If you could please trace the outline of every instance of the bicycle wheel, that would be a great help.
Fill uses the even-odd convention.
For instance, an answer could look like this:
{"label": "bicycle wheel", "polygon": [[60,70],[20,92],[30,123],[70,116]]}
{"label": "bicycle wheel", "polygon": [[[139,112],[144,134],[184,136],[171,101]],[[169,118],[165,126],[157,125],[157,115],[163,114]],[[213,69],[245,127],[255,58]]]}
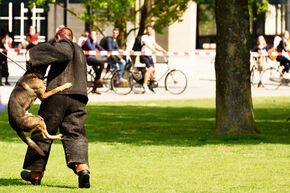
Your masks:
{"label": "bicycle wheel", "polygon": [[132,89],[132,75],[130,71],[124,70],[126,71],[118,71],[115,73],[114,74],[111,80],[111,84],[113,91],[117,94],[122,95],[126,95],[130,93]]}
{"label": "bicycle wheel", "polygon": [[263,72],[261,80],[263,85],[266,89],[275,89],[279,88],[280,85],[281,87],[282,81],[282,74],[278,69],[274,68],[270,67],[272,68],[269,68],[264,71]]}
{"label": "bicycle wheel", "polygon": [[179,70],[174,69],[167,73],[167,74],[165,78],[165,89],[171,93],[174,94],[180,94],[184,92],[187,87],[187,80],[186,76],[183,72]]}
{"label": "bicycle wheel", "polygon": [[258,71],[256,67],[253,67],[251,70],[251,74],[250,79],[252,86],[257,87],[261,80],[261,72]]}
{"label": "bicycle wheel", "polygon": [[136,94],[143,94],[144,93],[144,89],[142,84],[139,83],[133,79],[132,84],[132,91]]}
{"label": "bicycle wheel", "polygon": [[101,93],[104,93],[109,91],[111,87],[111,83],[109,82],[111,82],[111,78],[103,78],[100,82],[98,86],[97,84],[97,91]]}

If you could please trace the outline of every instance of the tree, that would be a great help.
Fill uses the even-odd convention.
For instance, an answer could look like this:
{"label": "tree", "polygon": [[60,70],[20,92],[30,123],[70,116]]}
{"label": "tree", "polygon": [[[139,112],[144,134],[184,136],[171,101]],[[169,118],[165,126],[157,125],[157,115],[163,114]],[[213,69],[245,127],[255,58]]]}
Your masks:
{"label": "tree", "polygon": [[[119,44],[123,48],[125,48],[127,38],[132,31],[138,30],[139,35],[144,33],[145,26],[153,23],[154,27],[157,32],[161,33],[164,28],[172,24],[177,21],[182,21],[180,18],[186,10],[192,0],[150,0],[144,0],[144,2],[140,8],[135,8],[137,7],[136,0],[82,0],[81,2],[86,9],[80,14],[76,14],[73,9],[67,9],[67,11],[88,23],[91,27],[96,29],[102,34],[102,29],[98,26],[105,26],[109,24],[113,24],[114,26],[119,28],[120,32],[119,38]],[[54,3],[62,7],[64,6],[56,0],[30,0],[30,3],[35,3],[38,5],[42,5],[49,2]],[[130,22],[133,24],[137,23],[136,27],[131,29],[127,29],[127,23]],[[138,20],[135,20],[140,13],[140,16]]]}
{"label": "tree", "polygon": [[215,0],[215,7],[217,30],[217,41],[215,67],[216,75],[216,132],[219,133],[235,134],[250,133],[257,133],[254,117],[251,93],[249,52],[250,48],[250,33],[248,0]]}

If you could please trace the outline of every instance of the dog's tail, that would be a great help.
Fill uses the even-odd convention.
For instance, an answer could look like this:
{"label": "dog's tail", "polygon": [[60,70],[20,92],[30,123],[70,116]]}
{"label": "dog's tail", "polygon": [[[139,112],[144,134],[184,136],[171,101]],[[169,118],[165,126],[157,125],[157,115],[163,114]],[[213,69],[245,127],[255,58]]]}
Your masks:
{"label": "dog's tail", "polygon": [[25,135],[23,131],[17,131],[18,136],[29,146],[33,149],[39,154],[42,156],[45,156],[44,152],[40,149],[40,148],[32,139]]}

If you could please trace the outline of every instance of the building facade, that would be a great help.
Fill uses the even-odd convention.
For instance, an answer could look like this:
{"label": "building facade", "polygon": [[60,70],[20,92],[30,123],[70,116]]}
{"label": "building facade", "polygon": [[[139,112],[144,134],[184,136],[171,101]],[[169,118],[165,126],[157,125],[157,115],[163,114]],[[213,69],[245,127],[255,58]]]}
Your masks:
{"label": "building facade", "polygon": [[[29,30],[29,26],[34,25],[39,33],[39,41],[44,42],[53,37],[56,29],[59,25],[64,24],[73,29],[76,38],[80,37],[87,29],[85,22],[78,19],[73,15],[64,11],[64,9],[54,4],[47,4],[41,7],[36,6],[30,7],[28,5],[28,0],[2,0],[0,8],[0,33],[9,33],[14,41],[13,47],[16,47],[25,37]],[[203,26],[202,20],[203,14],[201,14],[203,4],[196,5],[193,1],[183,16],[183,22],[176,23],[164,29],[163,34],[156,34],[156,40],[166,49],[170,51],[191,51],[195,49],[208,49],[215,48],[215,26],[211,20],[210,23],[212,24]],[[290,29],[290,0],[269,0],[269,8],[264,18],[263,25],[258,26],[253,32],[257,34],[262,34],[269,38],[273,37],[276,34],[280,34],[287,29]],[[80,0],[60,0],[65,7],[72,8],[77,13],[82,13],[85,8],[80,4]],[[132,33],[127,42],[127,48],[131,48],[134,40],[134,34]],[[111,35],[111,33],[113,26],[109,26],[102,32],[106,35]],[[141,0],[137,0],[137,6],[141,6],[143,2]],[[134,24],[127,24],[129,25],[134,26]]]}
{"label": "building facade", "polygon": [[28,8],[28,0],[2,1],[0,8],[0,29],[1,33],[8,33],[13,39],[13,46],[14,46],[24,40],[25,36],[29,31],[29,26],[36,26],[37,30],[39,34],[39,41],[42,42],[46,41],[47,35],[47,17],[48,19],[47,13],[44,8],[35,6],[31,8]]}

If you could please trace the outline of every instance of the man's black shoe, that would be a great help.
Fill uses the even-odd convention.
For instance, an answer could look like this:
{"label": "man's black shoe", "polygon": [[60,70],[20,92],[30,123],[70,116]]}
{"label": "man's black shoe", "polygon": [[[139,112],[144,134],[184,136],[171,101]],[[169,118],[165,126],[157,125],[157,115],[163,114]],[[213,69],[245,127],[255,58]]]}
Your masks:
{"label": "man's black shoe", "polygon": [[79,188],[90,188],[90,181],[89,183],[90,176],[90,172],[87,170],[85,169],[83,170],[79,172],[78,171],[79,181]]}
{"label": "man's black shoe", "polygon": [[31,177],[31,173],[27,171],[25,171],[25,170],[21,172],[21,177],[23,180],[31,182],[31,184],[36,185],[40,185],[41,184],[41,180],[37,180]]}

